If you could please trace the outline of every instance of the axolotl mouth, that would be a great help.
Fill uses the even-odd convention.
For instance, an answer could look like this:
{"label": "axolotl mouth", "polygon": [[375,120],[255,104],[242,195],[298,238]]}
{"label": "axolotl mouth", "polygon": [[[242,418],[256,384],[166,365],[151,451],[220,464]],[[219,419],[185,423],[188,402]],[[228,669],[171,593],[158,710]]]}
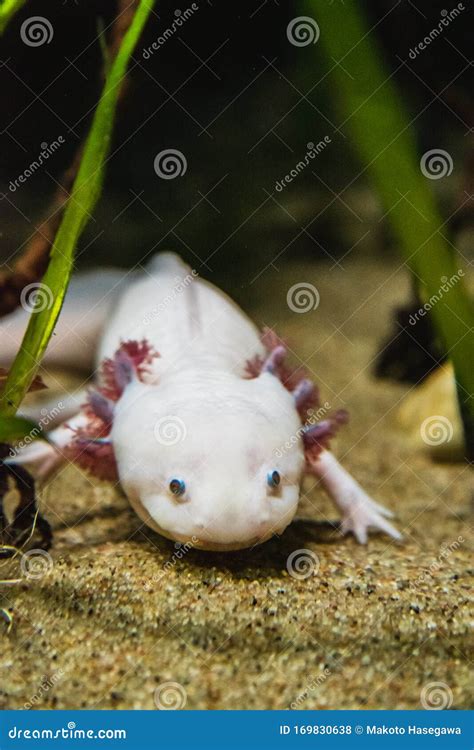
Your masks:
{"label": "axolotl mouth", "polygon": [[132,506],[142,520],[151,528],[162,536],[172,541],[194,548],[205,551],[231,551],[249,548],[262,544],[270,540],[273,536],[281,534],[291,521],[294,514],[293,511],[285,517],[284,521],[279,524],[278,528],[267,529],[265,533],[242,539],[231,540],[223,542],[219,542],[209,539],[202,539],[196,534],[185,534],[169,530],[160,525],[149,513],[140,500],[135,496],[131,495],[129,498]]}

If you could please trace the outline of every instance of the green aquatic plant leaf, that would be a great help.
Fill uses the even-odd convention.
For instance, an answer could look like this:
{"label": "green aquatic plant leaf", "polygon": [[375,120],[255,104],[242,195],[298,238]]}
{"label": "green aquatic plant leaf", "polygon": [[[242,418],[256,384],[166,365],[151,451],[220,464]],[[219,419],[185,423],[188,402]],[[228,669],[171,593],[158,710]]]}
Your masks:
{"label": "green aquatic plant leaf", "polygon": [[[319,38],[314,48],[322,48],[329,69],[322,77],[330,89],[332,98],[344,119],[339,127],[351,134],[352,143],[381,200],[405,261],[411,270],[425,300],[432,300],[431,315],[446,352],[454,366],[460,409],[462,414],[468,455],[474,448],[474,307],[465,287],[460,260],[446,236],[446,224],[438,210],[426,166],[428,154],[419,156],[413,125],[424,110],[411,118],[386,66],[376,41],[374,29],[369,28],[359,3],[322,3],[310,0],[304,6],[319,28]],[[452,157],[447,153],[447,172],[452,168]]]}
{"label": "green aquatic plant leaf", "polygon": [[40,427],[30,420],[19,416],[4,416],[0,415],[0,443],[10,443],[15,440],[20,440],[28,436],[32,439],[40,438],[44,438],[44,434],[41,433]]}
{"label": "green aquatic plant leaf", "polygon": [[27,0],[2,0],[0,3],[0,36],[4,32],[7,26],[15,14],[20,10]]}
{"label": "green aquatic plant leaf", "polygon": [[[84,148],[78,173],[51,251],[48,268],[41,282],[42,295],[38,295],[36,306],[30,316],[28,327],[20,349],[10,370],[0,401],[0,412],[9,416],[16,412],[36,373],[54,328],[63,303],[72,270],[76,245],[100,195],[107,155],[109,150],[116,107],[121,84],[125,76],[130,57],[154,4],[154,0],[140,0],[131,24],[124,36],[119,51],[111,64]],[[49,299],[48,306],[43,305],[45,294]]]}

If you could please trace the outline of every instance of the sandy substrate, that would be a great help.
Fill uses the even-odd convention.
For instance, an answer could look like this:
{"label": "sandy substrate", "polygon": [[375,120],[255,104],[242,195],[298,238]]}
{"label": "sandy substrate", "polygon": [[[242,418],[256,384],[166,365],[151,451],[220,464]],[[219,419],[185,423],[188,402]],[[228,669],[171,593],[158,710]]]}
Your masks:
{"label": "sandy substrate", "polygon": [[[189,708],[387,708],[417,708],[433,699],[460,709],[473,705],[469,686],[472,614],[472,556],[469,524],[472,499],[472,472],[461,464],[435,464],[396,427],[395,412],[407,388],[372,379],[370,364],[382,336],[386,335],[390,309],[407,288],[406,276],[385,265],[344,263],[344,268],[292,266],[279,273],[270,269],[253,286],[257,303],[252,314],[259,324],[273,324],[290,341],[292,350],[311,368],[332,408],[347,406],[352,418],[333,447],[336,453],[373,496],[397,512],[397,524],[406,537],[404,543],[395,543],[383,536],[373,536],[365,549],[350,538],[342,539],[329,523],[338,515],[312,480],[305,485],[301,516],[281,537],[251,551],[222,554],[189,552],[178,560],[175,546],[142,526],[117,489],[94,481],[68,466],[42,493],[42,508],[56,529],[51,568],[43,576],[8,588],[6,603],[15,615],[10,633],[2,627],[0,707],[19,708],[27,704],[47,708],[154,708],[154,690],[171,680],[173,693]],[[318,309],[303,315],[289,311],[285,296],[290,285],[309,280],[318,287],[322,300]],[[306,579],[291,578],[286,569],[288,555],[301,547],[316,554],[320,567]],[[431,683],[443,683],[436,694]]]}

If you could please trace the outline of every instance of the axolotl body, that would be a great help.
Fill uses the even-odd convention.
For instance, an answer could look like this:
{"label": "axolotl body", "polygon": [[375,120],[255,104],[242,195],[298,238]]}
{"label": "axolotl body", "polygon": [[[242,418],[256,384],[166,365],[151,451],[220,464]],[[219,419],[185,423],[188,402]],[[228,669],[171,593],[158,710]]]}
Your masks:
{"label": "axolotl body", "polygon": [[397,539],[401,536],[387,519],[392,513],[370,499],[328,449],[329,440],[345,417],[340,411],[314,422],[310,407],[317,402],[317,391],[309,379],[288,369],[284,344],[268,331],[263,339],[255,326],[230,298],[200,277],[172,253],[161,253],[140,273],[133,274],[100,296],[94,307],[102,314],[101,324],[90,325],[91,305],[74,319],[74,304],[66,302],[61,315],[63,326],[52,346],[51,360],[74,359],[75,332],[97,350],[98,386],[89,391],[77,413],[49,433],[50,443],[36,443],[20,451],[11,461],[25,463],[44,479],[69,458],[104,478],[117,479],[142,520],[165,537],[181,542],[192,540],[195,546],[210,550],[231,550],[253,546],[283,532],[296,514],[303,476],[308,471],[318,478],[342,513],[341,532],[352,532],[361,543],[366,543],[369,528],[382,531]]}

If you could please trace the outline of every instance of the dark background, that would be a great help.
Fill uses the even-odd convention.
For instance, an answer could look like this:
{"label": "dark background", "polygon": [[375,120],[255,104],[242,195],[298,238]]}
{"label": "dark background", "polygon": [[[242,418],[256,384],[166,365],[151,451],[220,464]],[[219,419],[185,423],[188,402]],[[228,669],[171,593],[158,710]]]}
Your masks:
{"label": "dark background", "polygon": [[[204,0],[183,27],[146,61],[141,53],[172,23],[177,6],[183,11],[192,4],[159,3],[134,54],[128,90],[120,105],[102,198],[80,242],[78,265],[106,263],[130,266],[159,249],[177,249],[197,268],[218,278],[245,275],[249,278],[276,257],[279,264],[291,257],[340,258],[354,252],[382,255],[395,252],[386,221],[380,221],[382,211],[365,174],[345,189],[361,169],[353,154],[349,132],[335,130],[341,119],[335,107],[329,65],[317,46],[294,48],[286,38],[288,20],[306,11],[295,3],[271,0],[231,3]],[[114,2],[87,3],[83,0],[31,0],[10,25],[2,42],[1,94],[2,102],[2,229],[0,259],[12,260],[48,210],[53,192],[87,130],[101,90],[102,55],[97,40],[99,18],[106,28],[114,16]],[[420,152],[435,147],[448,148],[458,166],[454,179],[436,184],[442,209],[448,213],[462,192],[472,185],[473,114],[471,13],[467,10],[413,62],[407,53],[439,22],[441,10],[456,6],[439,2],[376,1],[363,4],[389,67],[402,93],[412,116],[426,108],[415,123]],[[186,175],[166,182],[155,175],[153,164],[156,154],[167,147],[183,151],[188,163]],[[33,15],[47,16],[55,31],[50,44],[34,48],[21,43],[19,32],[22,21]],[[333,140],[314,163],[280,194],[273,187],[306,154],[307,143],[320,141],[327,134]],[[42,142],[50,142],[62,135],[67,142],[14,194],[7,187],[39,153]],[[451,232],[466,232],[466,219]]]}

